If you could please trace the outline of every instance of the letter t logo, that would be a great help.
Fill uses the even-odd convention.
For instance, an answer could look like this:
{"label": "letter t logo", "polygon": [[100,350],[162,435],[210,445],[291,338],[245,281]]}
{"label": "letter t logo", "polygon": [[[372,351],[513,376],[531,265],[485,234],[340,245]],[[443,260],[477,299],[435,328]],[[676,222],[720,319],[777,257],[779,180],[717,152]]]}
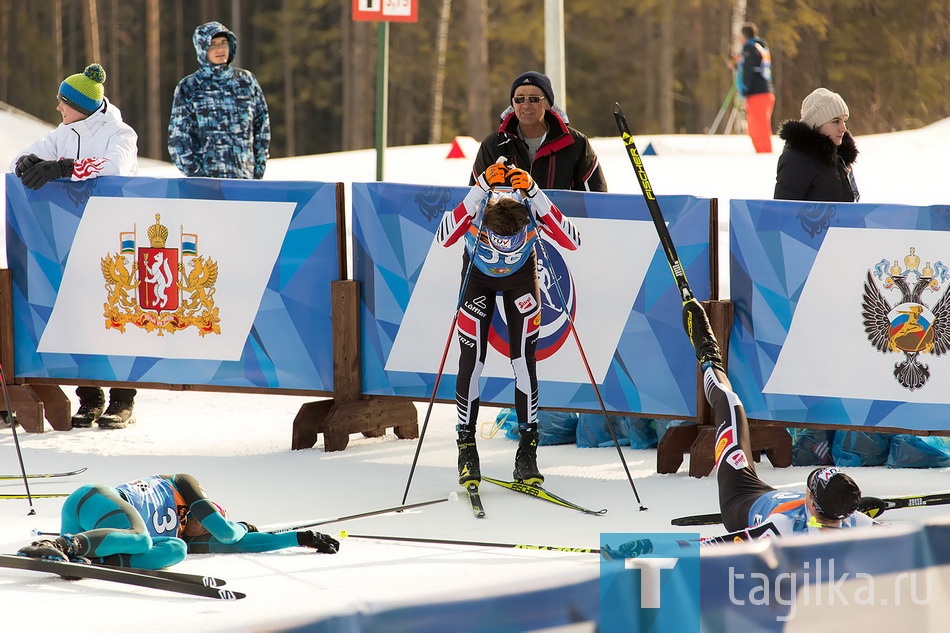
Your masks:
{"label": "letter t logo", "polygon": [[661,569],[667,569],[672,570],[678,562],[679,558],[626,558],[624,562],[625,569],[635,569],[641,571],[641,589],[640,604],[641,608],[661,608]]}

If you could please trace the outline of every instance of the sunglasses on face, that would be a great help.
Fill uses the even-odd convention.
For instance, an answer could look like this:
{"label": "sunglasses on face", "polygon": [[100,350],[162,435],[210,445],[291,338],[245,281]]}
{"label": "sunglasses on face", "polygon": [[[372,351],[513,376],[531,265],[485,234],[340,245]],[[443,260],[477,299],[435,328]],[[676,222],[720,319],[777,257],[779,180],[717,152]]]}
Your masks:
{"label": "sunglasses on face", "polygon": [[532,95],[530,96],[516,96],[512,98],[513,103],[518,104],[523,104],[526,100],[531,103],[535,104],[540,102],[545,99],[545,96]]}

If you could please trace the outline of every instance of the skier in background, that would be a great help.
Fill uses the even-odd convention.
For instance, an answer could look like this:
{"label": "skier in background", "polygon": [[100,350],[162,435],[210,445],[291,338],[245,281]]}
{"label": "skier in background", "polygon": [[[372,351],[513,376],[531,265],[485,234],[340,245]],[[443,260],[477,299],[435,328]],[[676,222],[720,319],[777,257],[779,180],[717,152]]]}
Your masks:
{"label": "skier in background", "polygon": [[[496,295],[501,294],[509,341],[509,353],[515,380],[515,406],[520,434],[513,475],[514,480],[530,484],[541,484],[544,479],[537,466],[538,422],[538,389],[535,354],[541,320],[540,294],[535,249],[539,226],[562,248],[575,251],[580,244],[580,235],[576,228],[547,197],[525,170],[494,162],[481,174],[464,200],[454,210],[444,213],[435,238],[446,248],[465,238],[462,271],[462,291],[457,318],[457,331],[460,353],[456,385],[459,483],[464,487],[481,482],[479,459],[475,441],[475,426],[478,414],[480,394],[479,380],[487,353],[489,332],[496,305]],[[516,191],[509,194],[493,194],[492,188],[506,184]]]}
{"label": "skier in background", "polygon": [[770,51],[766,42],[758,36],[758,28],[754,23],[746,22],[741,28],[742,47],[736,62],[736,86],[745,105],[747,121],[747,132],[757,153],[772,153],[772,134],[771,119],[775,102],[772,79]]}
{"label": "skier in background", "polygon": [[311,548],[321,553],[336,554],[340,543],[331,537],[312,530],[276,533],[261,533],[252,524],[232,521],[218,504],[210,500],[199,482],[190,474],[154,475],[112,487],[88,483],[66,497],[61,513],[61,536],[51,539],[41,539],[19,550],[18,555],[57,561],[106,564],[144,569],[159,569],[181,562],[188,553],[245,553],[270,551],[299,546]]}

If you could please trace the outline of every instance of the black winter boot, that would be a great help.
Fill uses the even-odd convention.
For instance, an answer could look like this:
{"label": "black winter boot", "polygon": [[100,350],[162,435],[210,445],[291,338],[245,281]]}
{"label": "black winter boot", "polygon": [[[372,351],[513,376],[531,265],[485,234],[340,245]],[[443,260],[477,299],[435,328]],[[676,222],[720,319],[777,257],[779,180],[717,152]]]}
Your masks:
{"label": "black winter boot", "polygon": [[78,411],[71,417],[71,426],[74,428],[90,428],[95,421],[96,422],[103,413],[105,404],[105,397],[102,389],[95,387],[78,387],[76,391],[80,404]]}
{"label": "black winter boot", "polygon": [[135,417],[133,409],[134,405],[132,399],[118,398],[113,392],[110,396],[109,405],[105,412],[99,417],[97,423],[100,428],[113,429],[119,429],[135,423]]}
{"label": "black winter boot", "polygon": [[530,430],[521,429],[521,436],[515,459],[515,465],[513,473],[513,480],[532,485],[541,485],[545,479],[538,469],[537,459],[538,432],[536,426]]}
{"label": "black winter boot", "polygon": [[458,481],[461,486],[465,487],[473,483],[477,485],[481,482],[479,457],[477,451],[474,435],[460,435],[457,441],[458,451],[458,470],[459,474]]}

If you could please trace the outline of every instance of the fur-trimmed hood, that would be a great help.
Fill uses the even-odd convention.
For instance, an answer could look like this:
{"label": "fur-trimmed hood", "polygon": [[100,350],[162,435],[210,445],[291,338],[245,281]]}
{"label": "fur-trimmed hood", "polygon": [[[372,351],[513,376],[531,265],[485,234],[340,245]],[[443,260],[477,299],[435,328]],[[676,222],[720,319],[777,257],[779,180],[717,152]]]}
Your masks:
{"label": "fur-trimmed hood", "polygon": [[789,148],[812,156],[824,163],[831,166],[835,165],[839,156],[850,167],[856,160],[858,152],[854,139],[849,132],[845,132],[840,146],[835,146],[831,139],[807,124],[799,120],[788,120],[783,123],[779,132],[779,137],[784,140]]}

